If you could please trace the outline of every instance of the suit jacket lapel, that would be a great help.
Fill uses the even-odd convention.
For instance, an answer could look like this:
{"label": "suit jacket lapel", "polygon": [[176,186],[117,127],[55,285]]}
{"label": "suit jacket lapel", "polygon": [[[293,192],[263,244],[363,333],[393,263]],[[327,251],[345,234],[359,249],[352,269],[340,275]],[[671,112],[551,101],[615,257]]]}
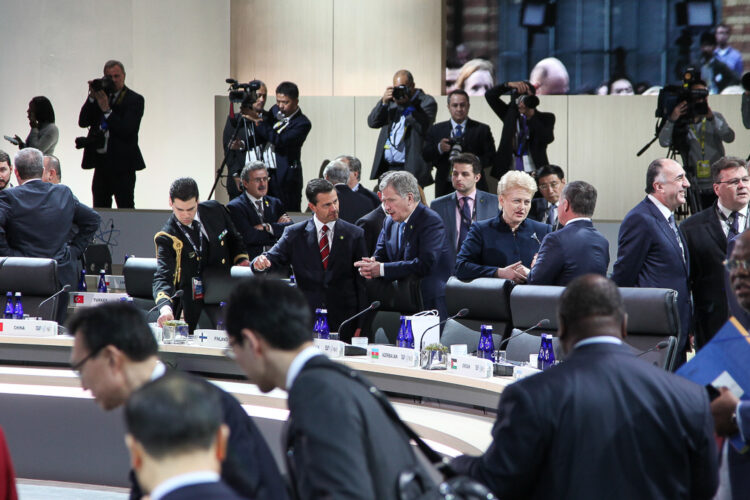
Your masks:
{"label": "suit jacket lapel", "polygon": [[717,204],[714,203],[712,212],[705,222],[705,226],[707,231],[726,255],[727,245],[727,238],[724,234],[722,227],[717,214],[718,208]]}
{"label": "suit jacket lapel", "polygon": [[341,247],[345,242],[345,237],[344,230],[341,225],[341,220],[338,220],[334,226],[333,230],[329,236],[331,240],[335,240],[334,245],[329,242],[330,248],[330,252],[328,262],[328,267],[326,270],[326,274],[331,270],[334,260],[340,251]]}
{"label": "suit jacket lapel", "polygon": [[[671,243],[687,272],[687,256],[680,247],[680,245],[677,240],[674,232],[667,219],[666,219],[658,208],[650,199],[646,198],[646,205],[651,214],[657,219],[657,224],[662,231],[664,235]],[[678,230],[682,243],[684,249],[688,248],[682,234]]]}
{"label": "suit jacket lapel", "polygon": [[315,256],[313,258],[316,262],[322,272],[323,266],[322,261],[320,257],[320,249],[318,240],[317,235],[316,227],[313,219],[312,218],[308,220],[305,228],[306,240],[310,248],[315,251],[311,254]]}
{"label": "suit jacket lapel", "polygon": [[451,242],[455,247],[456,235],[456,218],[457,196],[455,190],[450,196],[448,203],[446,205],[447,208],[446,217],[447,222],[446,227],[449,242]]}

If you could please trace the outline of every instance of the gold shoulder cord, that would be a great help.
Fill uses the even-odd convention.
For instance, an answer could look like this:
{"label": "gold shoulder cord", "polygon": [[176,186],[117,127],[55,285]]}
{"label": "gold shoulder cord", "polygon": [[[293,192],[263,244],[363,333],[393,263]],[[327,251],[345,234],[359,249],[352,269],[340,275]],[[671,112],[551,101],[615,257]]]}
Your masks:
{"label": "gold shoulder cord", "polygon": [[[163,231],[160,231],[154,236],[154,240],[156,249],[156,256],[158,260],[158,245],[155,240],[160,236],[165,236],[171,239],[173,243],[173,248],[176,254],[176,260],[173,284],[176,287],[180,280],[181,268],[181,255],[183,243],[178,237]],[[157,297],[157,300],[161,298],[162,293],[166,296],[165,299],[170,297],[164,292],[160,292]]]}

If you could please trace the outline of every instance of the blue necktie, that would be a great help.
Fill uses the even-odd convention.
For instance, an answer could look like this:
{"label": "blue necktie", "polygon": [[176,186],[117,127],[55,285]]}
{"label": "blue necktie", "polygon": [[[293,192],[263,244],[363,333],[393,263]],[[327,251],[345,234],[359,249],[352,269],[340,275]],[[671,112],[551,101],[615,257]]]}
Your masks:
{"label": "blue necktie", "polygon": [[673,215],[670,215],[668,221],[670,226],[674,233],[680,249],[683,261],[685,261],[685,254],[682,242],[679,231],[676,225],[675,220]]}
{"label": "blue necktie", "polygon": [[457,124],[454,130],[454,137],[459,138],[462,136],[462,126],[459,124],[458,126]]}
{"label": "blue necktie", "polygon": [[397,246],[397,250],[399,254],[401,253],[402,245],[402,239],[405,227],[405,222],[400,222],[398,228]]}

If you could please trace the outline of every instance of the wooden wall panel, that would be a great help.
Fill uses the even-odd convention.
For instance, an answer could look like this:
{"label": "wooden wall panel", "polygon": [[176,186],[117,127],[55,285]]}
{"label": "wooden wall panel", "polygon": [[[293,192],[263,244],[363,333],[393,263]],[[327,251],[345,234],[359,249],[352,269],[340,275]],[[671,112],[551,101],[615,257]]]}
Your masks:
{"label": "wooden wall panel", "polygon": [[333,62],[332,38],[333,0],[231,0],[231,54],[230,63],[232,76],[243,82],[256,78],[265,81],[269,87],[269,93],[273,94],[275,87],[282,81],[293,81],[299,86],[301,95],[332,95],[332,78]]}

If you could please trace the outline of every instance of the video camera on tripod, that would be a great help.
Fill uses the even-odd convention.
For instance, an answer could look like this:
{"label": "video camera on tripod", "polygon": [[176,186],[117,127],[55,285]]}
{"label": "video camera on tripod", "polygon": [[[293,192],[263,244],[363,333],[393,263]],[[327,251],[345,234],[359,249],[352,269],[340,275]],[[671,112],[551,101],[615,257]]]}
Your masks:
{"label": "video camera on tripod", "polygon": [[708,95],[708,90],[704,88],[700,89],[692,89],[691,86],[697,82],[700,74],[699,70],[694,67],[688,67],[683,74],[683,81],[681,85],[668,85],[661,89],[658,97],[657,108],[654,115],[658,118],[668,119],[677,105],[683,101],[687,103],[687,112],[681,117],[679,121],[688,122],[692,122],[696,116],[706,115],[708,112],[708,105],[705,99]]}
{"label": "video camera on tripod", "polygon": [[235,79],[229,78],[225,80],[230,86],[228,90],[229,92],[229,99],[231,103],[240,103],[242,107],[250,107],[257,99],[257,92],[261,87],[262,83],[258,80],[254,80],[247,83],[240,83]]}

